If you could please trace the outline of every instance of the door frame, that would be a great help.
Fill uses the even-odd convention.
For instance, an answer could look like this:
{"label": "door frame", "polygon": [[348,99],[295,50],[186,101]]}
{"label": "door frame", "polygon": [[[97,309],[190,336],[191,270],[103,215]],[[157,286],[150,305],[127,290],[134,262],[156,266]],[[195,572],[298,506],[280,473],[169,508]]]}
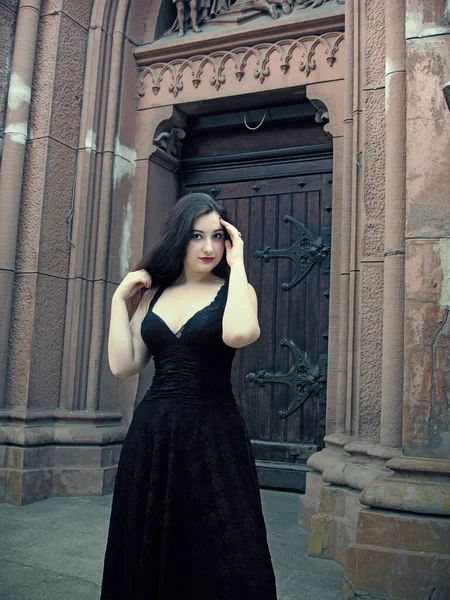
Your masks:
{"label": "door frame", "polygon": [[[332,186],[333,206],[332,240],[330,280],[328,370],[326,421],[326,435],[336,433],[336,416],[341,410],[337,403],[342,402],[341,381],[338,382],[338,369],[339,347],[348,336],[348,305],[340,307],[343,298],[348,296],[348,273],[340,274],[341,255],[346,256],[350,246],[350,223],[342,223],[341,214],[349,210],[353,198],[343,197],[344,177],[344,165],[349,162],[344,160],[344,131],[347,121],[344,121],[344,79],[339,79],[318,83],[313,83],[305,86],[306,96],[317,111],[316,120],[324,125],[324,129],[332,139],[333,182]],[[164,216],[177,197],[177,172],[180,166],[179,157],[166,153],[156,142],[162,132],[169,136],[176,130],[187,131],[188,111],[183,113],[183,104],[173,104],[138,110],[136,133],[137,160],[132,192],[135,202],[131,236],[140,243],[134,243],[133,252],[137,259],[154,241]],[[142,372],[136,391],[148,386],[152,376],[152,372]],[[280,161],[288,158],[280,153]],[[205,165],[205,169],[211,170],[212,165]],[[258,97],[260,92],[251,95]]]}

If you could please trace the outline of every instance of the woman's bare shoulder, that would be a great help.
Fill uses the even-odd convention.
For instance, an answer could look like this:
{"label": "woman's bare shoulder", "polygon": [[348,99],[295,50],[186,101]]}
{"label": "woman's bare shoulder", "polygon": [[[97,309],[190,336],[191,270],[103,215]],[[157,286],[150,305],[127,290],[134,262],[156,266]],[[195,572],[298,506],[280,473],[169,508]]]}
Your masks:
{"label": "woman's bare shoulder", "polygon": [[148,312],[150,304],[152,300],[158,289],[158,285],[153,288],[147,289],[143,294],[136,308],[135,312],[133,316],[132,321],[142,322]]}
{"label": "woman's bare shoulder", "polygon": [[145,311],[146,312],[148,312],[148,309],[151,302],[154,296],[158,290],[160,286],[156,286],[154,287],[150,287],[152,288],[146,290],[141,299],[140,303]]}

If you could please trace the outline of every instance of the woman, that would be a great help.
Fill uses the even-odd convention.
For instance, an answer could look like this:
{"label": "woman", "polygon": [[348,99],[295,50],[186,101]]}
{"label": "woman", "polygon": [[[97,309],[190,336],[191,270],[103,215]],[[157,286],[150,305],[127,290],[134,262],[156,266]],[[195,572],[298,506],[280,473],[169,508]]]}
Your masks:
{"label": "woman", "polygon": [[166,219],[160,240],[150,255],[125,277],[113,296],[108,351],[111,370],[116,376],[127,377],[139,372],[154,355],[155,373],[151,387],[136,410],[122,449],[116,480],[103,576],[101,600],[276,600],[275,584],[261,507],[256,471],[247,432],[231,390],[230,375],[235,349],[256,341],[259,336],[256,294],[248,283],[243,262],[243,242],[237,229],[225,220],[225,209],[206,194],[188,194],[177,203]]}

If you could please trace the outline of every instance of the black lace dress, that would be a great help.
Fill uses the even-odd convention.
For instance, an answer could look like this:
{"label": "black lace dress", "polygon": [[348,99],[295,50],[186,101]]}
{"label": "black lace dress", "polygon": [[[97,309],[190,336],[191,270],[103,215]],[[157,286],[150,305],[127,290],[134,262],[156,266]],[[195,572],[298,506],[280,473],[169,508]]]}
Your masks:
{"label": "black lace dress", "polygon": [[231,389],[230,374],[235,351],[222,342],[222,318],[229,286],[225,283],[211,304],[197,313],[175,335],[152,309],[164,289],[159,289],[151,303],[141,329],[142,336],[154,358],[155,374],[152,385],[136,410],[122,449],[115,487],[103,576],[101,600],[276,600],[275,580],[267,543],[255,466],[247,431]]}

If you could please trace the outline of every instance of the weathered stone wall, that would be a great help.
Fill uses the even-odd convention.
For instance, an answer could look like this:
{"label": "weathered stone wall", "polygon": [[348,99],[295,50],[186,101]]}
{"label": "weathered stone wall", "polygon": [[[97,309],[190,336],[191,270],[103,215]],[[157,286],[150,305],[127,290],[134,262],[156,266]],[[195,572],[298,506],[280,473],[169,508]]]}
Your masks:
{"label": "weathered stone wall", "polygon": [[444,99],[443,87],[450,79],[450,24],[444,16],[445,1],[408,0],[406,22],[407,56],[407,183],[406,230],[406,331],[404,418],[404,447],[409,455],[450,458],[450,353],[450,171],[449,167],[450,147],[450,113]]}
{"label": "weathered stone wall", "polygon": [[[326,436],[326,448],[307,462],[317,473],[307,475],[306,495],[301,499],[300,522],[310,529],[310,554],[334,559],[346,565],[343,598],[380,598],[421,600],[449,597],[448,518],[450,511],[450,414],[448,409],[450,394],[450,243],[450,169],[450,114],[442,89],[450,79],[450,2],[446,0],[400,0],[390,3],[379,0],[368,0],[364,3],[346,0],[346,36],[350,38],[350,18],[354,17],[356,40],[363,40],[363,50],[352,59],[355,81],[364,70],[363,147],[354,148],[353,159],[361,164],[364,189],[362,223],[360,369],[351,376],[361,378],[351,407],[357,418],[347,419],[343,434]],[[356,489],[362,490],[357,502],[352,504]],[[340,506],[328,500],[342,496]],[[356,176],[352,190],[362,183]],[[360,140],[353,129],[353,140]],[[341,508],[351,504],[352,511]],[[353,86],[355,97],[359,87]]]}
{"label": "weathered stone wall", "polygon": [[0,0],[0,162],[1,160],[1,153],[4,131],[7,100],[11,71],[11,66],[14,38],[14,34],[19,0]]}
{"label": "weathered stone wall", "polygon": [[[404,321],[404,376],[402,404],[398,403],[394,390],[383,389],[381,439],[395,440],[400,432],[403,450],[384,464],[390,471],[363,489],[360,500],[366,507],[359,515],[355,540],[348,549],[344,598],[381,597],[396,600],[426,600],[430,598],[448,598],[450,594],[449,566],[450,456],[450,364],[449,357],[450,335],[450,243],[450,171],[448,167],[450,152],[450,114],[444,98],[443,88],[450,78],[450,25],[443,12],[450,3],[443,0],[407,0],[399,11],[386,9],[386,28],[390,17],[393,27],[405,31],[405,47],[402,39],[390,40],[386,72],[386,115],[392,117],[386,127],[386,170],[390,170],[390,186],[386,206],[386,225],[388,210],[398,232],[404,238],[405,266],[396,281],[389,282],[393,293],[405,281],[404,309],[400,315]],[[384,450],[378,447],[372,456],[389,458],[388,441]],[[385,255],[401,260],[401,245]],[[391,293],[392,304],[385,301],[384,311],[387,315],[396,297]],[[399,147],[397,141],[406,132],[406,147]],[[390,127],[397,128],[397,139],[391,136]],[[402,429],[395,423],[401,414],[403,423]],[[383,378],[390,365],[383,364]]]}

